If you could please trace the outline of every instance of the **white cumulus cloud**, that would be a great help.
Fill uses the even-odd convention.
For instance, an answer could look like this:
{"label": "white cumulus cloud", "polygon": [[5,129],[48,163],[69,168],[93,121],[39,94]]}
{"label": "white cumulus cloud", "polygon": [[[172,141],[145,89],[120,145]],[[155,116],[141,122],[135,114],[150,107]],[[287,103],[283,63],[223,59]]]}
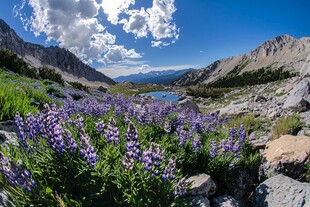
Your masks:
{"label": "white cumulus cloud", "polygon": [[[141,58],[143,54],[136,52],[134,48],[126,48],[126,46],[118,44],[116,35],[109,32],[106,23],[101,19],[104,18],[113,25],[121,27],[127,33],[133,34],[136,39],[143,38],[150,38],[150,47],[160,47],[167,46],[176,41],[179,36],[179,29],[173,19],[173,14],[177,11],[173,0],[152,0],[152,5],[145,7],[139,7],[143,1],[136,4],[136,0],[21,0],[21,3],[16,5],[13,10],[14,16],[20,18],[23,23],[25,29],[31,31],[37,36],[42,34],[46,35],[48,41],[54,41],[58,42],[60,47],[67,48],[81,59],[87,63],[91,63],[95,61],[107,64],[115,63],[130,59]],[[30,7],[31,14],[26,14],[29,10],[24,7]],[[102,16],[102,11],[105,16]]]}
{"label": "white cumulus cloud", "polygon": [[119,15],[123,13],[127,13],[130,6],[135,4],[135,0],[102,0],[101,6],[102,6],[104,12],[107,16],[107,20],[111,22],[111,23],[115,25],[118,24],[119,20]]}
{"label": "white cumulus cloud", "polygon": [[[146,9],[143,7],[139,9],[135,9],[131,8],[135,4],[135,0],[103,0],[102,5],[104,12],[107,16],[109,21],[113,24],[123,24],[123,28],[125,32],[134,34],[136,38],[148,37],[149,33],[154,40],[150,42],[152,43],[152,47],[156,47],[167,46],[179,39],[179,30],[173,20],[173,15],[176,11],[176,8],[174,4],[174,0],[153,0],[152,7]],[[119,18],[121,14],[124,18]],[[166,41],[160,41],[164,39]]]}
{"label": "white cumulus cloud", "polygon": [[[54,40],[58,42],[60,46],[68,49],[87,63],[91,63],[95,60],[99,62],[106,63],[116,61],[120,61],[127,58],[138,58],[142,57],[140,54],[136,53],[134,49],[127,50],[123,45],[116,45],[116,36],[108,32],[104,26],[100,22],[98,16],[98,12],[101,7],[95,0],[29,0],[28,4],[32,9],[33,11],[30,17],[26,17],[22,16],[21,9],[14,8],[14,15],[20,15],[26,25],[36,35],[45,34],[47,37],[47,41]],[[22,7],[26,6],[22,3]]]}

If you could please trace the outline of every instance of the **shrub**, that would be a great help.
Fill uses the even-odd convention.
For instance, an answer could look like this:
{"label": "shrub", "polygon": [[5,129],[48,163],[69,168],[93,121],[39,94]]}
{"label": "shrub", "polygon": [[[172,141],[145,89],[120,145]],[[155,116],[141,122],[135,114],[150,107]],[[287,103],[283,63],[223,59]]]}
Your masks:
{"label": "shrub", "polygon": [[300,130],[303,125],[302,121],[300,119],[299,115],[295,114],[279,119],[281,120],[278,120],[273,130],[273,137],[274,139],[278,138],[282,135],[289,134],[293,135],[297,135],[298,131]]}
{"label": "shrub", "polygon": [[62,78],[61,74],[57,73],[54,69],[51,69],[46,67],[42,67],[38,69],[39,75],[39,77],[43,79],[47,79],[61,84],[63,85],[64,84],[64,80]]}
{"label": "shrub", "polygon": [[27,63],[22,59],[20,58],[14,53],[9,50],[0,49],[0,67],[4,67],[16,73],[18,73],[24,76],[26,76],[32,78],[38,78],[38,74],[36,69],[34,68],[29,67]]}
{"label": "shrub", "polygon": [[58,98],[66,98],[66,96],[59,90],[53,87],[48,87],[46,90],[47,93],[54,96]]}
{"label": "shrub", "polygon": [[85,85],[82,84],[78,82],[67,82],[75,89],[82,90],[88,92],[89,92],[89,88]]}

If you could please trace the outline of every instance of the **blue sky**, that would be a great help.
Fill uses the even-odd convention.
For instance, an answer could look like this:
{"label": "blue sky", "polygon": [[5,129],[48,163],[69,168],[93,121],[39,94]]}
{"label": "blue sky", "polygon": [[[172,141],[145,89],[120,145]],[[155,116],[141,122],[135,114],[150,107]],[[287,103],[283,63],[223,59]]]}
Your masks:
{"label": "blue sky", "polygon": [[206,67],[215,60],[247,53],[265,41],[279,35],[288,34],[298,38],[305,36],[310,36],[310,0],[262,0],[258,1],[234,0],[109,0],[32,0],[28,1],[18,0],[0,0],[0,18],[4,19],[25,41],[46,45],[57,45],[67,48],[83,60],[110,77],[154,70],[196,68]]}

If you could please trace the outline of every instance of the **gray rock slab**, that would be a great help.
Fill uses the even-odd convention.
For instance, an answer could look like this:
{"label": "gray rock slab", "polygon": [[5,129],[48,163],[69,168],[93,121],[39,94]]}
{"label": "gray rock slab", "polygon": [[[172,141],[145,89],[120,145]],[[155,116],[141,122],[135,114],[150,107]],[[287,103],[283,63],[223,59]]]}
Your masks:
{"label": "gray rock slab", "polygon": [[262,183],[256,188],[254,196],[254,206],[259,207],[310,207],[310,183],[302,183],[281,174],[268,179]]}

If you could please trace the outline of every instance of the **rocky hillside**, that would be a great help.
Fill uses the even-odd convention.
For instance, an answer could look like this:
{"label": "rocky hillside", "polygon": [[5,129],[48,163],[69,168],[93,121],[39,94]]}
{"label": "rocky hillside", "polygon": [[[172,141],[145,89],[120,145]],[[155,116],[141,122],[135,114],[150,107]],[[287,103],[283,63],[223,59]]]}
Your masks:
{"label": "rocky hillside", "polygon": [[0,20],[0,48],[4,49],[8,49],[17,54],[21,57],[27,62],[31,65],[35,67],[48,66],[46,67],[54,68],[57,72],[61,73],[64,79],[70,81],[76,81],[80,82],[84,84],[93,85],[98,85],[104,83],[110,85],[115,83],[112,79],[97,71],[81,61],[75,55],[69,51],[63,48],[56,46],[45,47],[40,45],[29,43],[24,41],[16,34],[14,30],[1,19]]}
{"label": "rocky hillside", "polygon": [[194,85],[198,83],[207,84],[223,77],[231,71],[237,68],[239,75],[247,71],[254,71],[263,68],[268,68],[277,69],[282,68],[285,70],[293,72],[298,72],[302,75],[310,72],[310,37],[305,37],[298,39],[288,35],[282,35],[267,41],[249,53],[240,56],[223,59],[216,61],[207,67],[202,69],[193,71],[183,76],[172,84],[179,86]]}

